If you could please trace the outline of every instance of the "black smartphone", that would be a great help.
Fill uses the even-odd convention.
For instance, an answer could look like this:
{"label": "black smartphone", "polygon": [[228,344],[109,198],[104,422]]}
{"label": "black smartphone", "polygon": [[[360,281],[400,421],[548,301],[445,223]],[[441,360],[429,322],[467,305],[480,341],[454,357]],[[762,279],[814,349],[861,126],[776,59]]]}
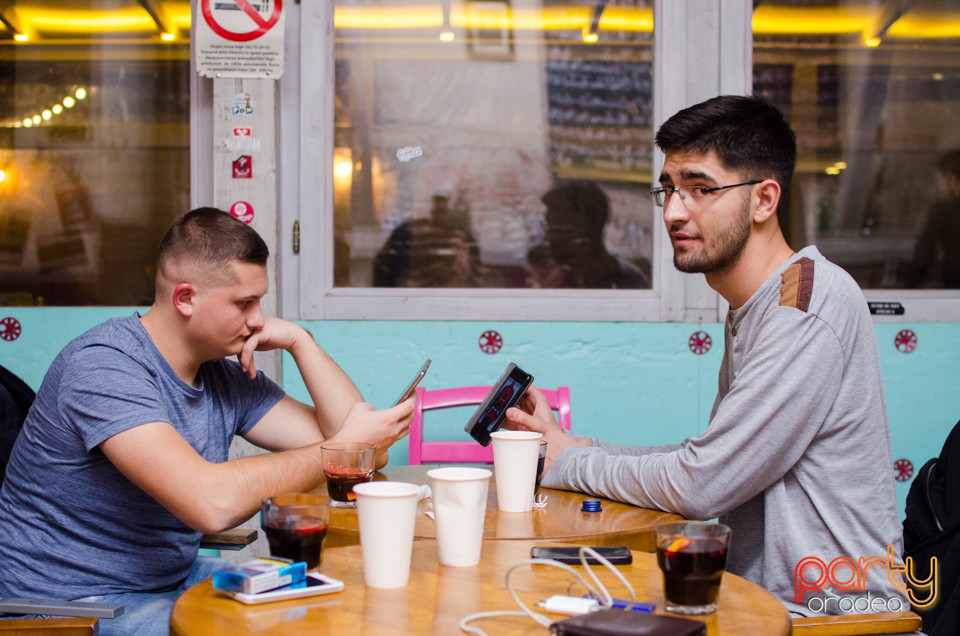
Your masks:
{"label": "black smartphone", "polygon": [[[579,556],[579,547],[535,546],[531,550],[531,558],[555,560],[562,563],[573,565],[578,565],[582,563]],[[622,546],[588,546],[613,565],[624,565],[632,563],[632,554],[629,548]],[[586,557],[587,563],[592,565],[601,563],[591,555],[587,553]]]}
{"label": "black smartphone", "polygon": [[415,389],[426,373],[431,363],[431,359],[428,358],[424,363],[418,372],[394,404],[395,406],[408,399],[413,395]]}
{"label": "black smartphone", "polygon": [[533,376],[525,372],[514,364],[510,363],[498,381],[493,387],[463,429],[484,446],[490,445],[491,439],[490,434],[500,428],[505,420],[505,413],[507,409],[516,405],[524,393],[532,383]]}

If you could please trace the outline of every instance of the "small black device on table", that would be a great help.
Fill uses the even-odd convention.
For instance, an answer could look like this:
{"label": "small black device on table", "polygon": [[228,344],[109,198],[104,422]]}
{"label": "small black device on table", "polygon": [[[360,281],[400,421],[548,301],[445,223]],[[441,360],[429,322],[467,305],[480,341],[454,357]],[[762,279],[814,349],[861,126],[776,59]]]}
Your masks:
{"label": "small black device on table", "polygon": [[[580,547],[536,546],[531,549],[531,558],[540,559],[551,559],[563,563],[574,565],[582,565],[579,553]],[[590,546],[594,551],[614,565],[622,565],[631,564],[633,560],[631,551],[626,546]],[[587,563],[592,565],[600,563],[597,559],[588,554],[586,558]]]}

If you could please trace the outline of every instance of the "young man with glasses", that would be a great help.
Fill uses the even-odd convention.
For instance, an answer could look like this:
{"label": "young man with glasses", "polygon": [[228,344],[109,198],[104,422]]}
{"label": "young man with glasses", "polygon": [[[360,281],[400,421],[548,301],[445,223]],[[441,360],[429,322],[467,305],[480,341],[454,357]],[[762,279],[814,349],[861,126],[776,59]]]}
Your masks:
{"label": "young man with glasses", "polygon": [[[839,613],[838,602],[822,603],[822,596],[883,598],[866,611],[907,608],[901,591],[888,580],[887,571],[900,566],[900,556],[887,560],[888,544],[898,556],[903,547],[892,474],[892,455],[875,333],[865,300],[854,280],[810,246],[796,252],[785,242],[776,213],[792,176],[796,155],[795,137],[778,109],[754,97],[720,96],[678,112],[660,127],[655,142],[666,154],[658,188],[652,190],[674,248],[674,265],[683,272],[704,274],[709,285],[729,303],[718,391],[707,430],[674,446],[628,447],[563,432],[539,391],[528,392],[523,408],[507,411],[512,425],[542,432],[549,445],[543,486],[587,492],[640,506],[676,512],[690,519],[719,519],[734,529],[726,569],[764,586],[796,614]],[[866,589],[828,585],[797,597],[797,566],[810,556],[827,564],[841,557],[856,563],[874,556],[888,561],[885,569],[878,560],[868,569]],[[843,564],[827,578],[842,585],[854,572]],[[819,579],[816,566],[801,573],[806,582]]]}

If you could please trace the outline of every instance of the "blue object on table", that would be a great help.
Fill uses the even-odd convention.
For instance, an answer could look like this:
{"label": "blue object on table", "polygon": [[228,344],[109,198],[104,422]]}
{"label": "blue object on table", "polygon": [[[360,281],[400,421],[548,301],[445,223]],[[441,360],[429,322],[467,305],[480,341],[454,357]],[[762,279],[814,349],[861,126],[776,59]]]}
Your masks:
{"label": "blue object on table", "polygon": [[[639,601],[635,601],[630,611],[645,613],[649,613],[653,612],[656,606],[652,603]],[[625,609],[630,605],[630,601],[626,599],[613,598],[611,608],[614,609]],[[599,601],[601,600],[590,594],[584,594],[583,598],[593,598]]]}
{"label": "blue object on table", "polygon": [[601,504],[600,500],[596,499],[584,499],[582,503],[582,508],[580,509],[584,512],[601,512]]}

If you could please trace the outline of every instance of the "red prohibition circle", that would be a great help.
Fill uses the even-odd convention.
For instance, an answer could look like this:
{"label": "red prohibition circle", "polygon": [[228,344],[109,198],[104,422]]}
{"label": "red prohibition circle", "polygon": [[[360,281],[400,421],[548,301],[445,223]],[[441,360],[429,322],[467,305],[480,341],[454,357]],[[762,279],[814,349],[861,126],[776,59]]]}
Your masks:
{"label": "red prohibition circle", "polygon": [[691,335],[688,341],[688,346],[693,353],[697,355],[702,355],[708,352],[712,346],[712,340],[709,334],[702,331],[698,331]]}
{"label": "red prohibition circle", "polygon": [[896,481],[903,482],[907,481],[912,477],[914,470],[912,462],[906,459],[899,459],[894,462],[894,472],[895,470],[894,478]]}
{"label": "red prohibition circle", "polygon": [[906,329],[900,331],[895,338],[894,344],[898,351],[902,353],[911,353],[917,346],[918,340],[916,335],[912,330]]}
{"label": "red prohibition circle", "polygon": [[211,0],[202,0],[201,9],[206,22],[214,32],[226,39],[236,42],[247,42],[259,38],[272,28],[279,20],[282,10],[282,0],[274,0],[274,8],[269,18],[264,20],[248,0],[234,0],[237,5],[257,26],[253,31],[242,33],[233,32],[224,28],[215,21],[211,8]]}
{"label": "red prohibition circle", "polygon": [[502,348],[503,342],[501,335],[497,332],[492,330],[487,330],[479,337],[479,346],[484,353],[492,354],[496,353]]}
{"label": "red prohibition circle", "polygon": [[22,330],[19,322],[15,318],[9,317],[4,317],[0,322],[0,339],[7,341],[12,341],[17,339],[20,335]]}

